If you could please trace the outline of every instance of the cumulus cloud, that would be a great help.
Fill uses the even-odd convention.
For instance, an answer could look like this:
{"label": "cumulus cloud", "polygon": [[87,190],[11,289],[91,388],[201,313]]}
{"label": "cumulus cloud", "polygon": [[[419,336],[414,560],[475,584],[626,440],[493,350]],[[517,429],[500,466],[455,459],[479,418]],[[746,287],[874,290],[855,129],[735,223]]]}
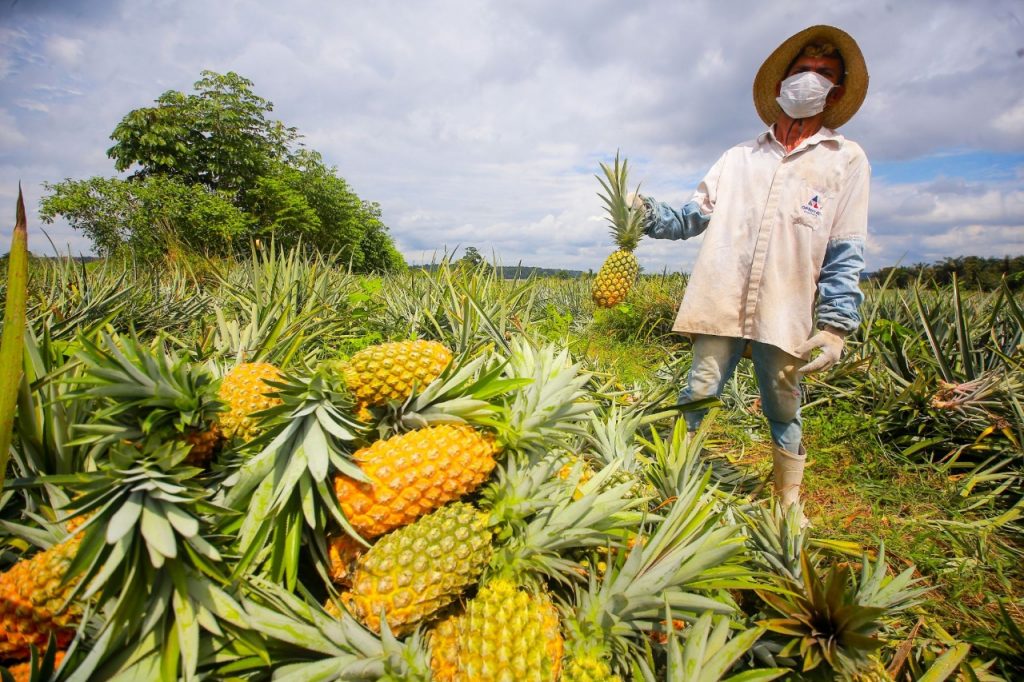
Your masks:
{"label": "cumulus cloud", "polygon": [[[613,247],[596,194],[598,165],[622,149],[647,194],[681,204],[722,151],[763,129],[750,101],[750,83],[761,61],[782,39],[811,23],[838,24],[858,38],[871,70],[871,90],[863,108],[843,132],[862,144],[873,162],[934,158],[950,150],[996,150],[1024,155],[1024,107],[1016,0],[964,3],[953,0],[822,4],[804,0],[775,5],[748,0],[734,3],[593,0],[585,3],[479,3],[468,0],[432,0],[428,2],[328,3],[298,0],[285,12],[268,0],[245,3],[68,0],[62,3],[21,3],[0,8],[0,136],[0,200],[19,177],[39,200],[42,182],[114,172],[105,154],[111,130],[128,110],[148,105],[167,89],[189,90],[202,69],[233,70],[254,81],[256,93],[275,102],[275,115],[301,131],[362,197],[379,202],[399,248],[415,263],[447,248],[471,246],[510,262],[584,270],[598,267]],[[873,185],[871,266],[887,265],[912,248],[944,256],[1017,243],[998,230],[1020,225],[1021,175],[991,183],[975,173],[937,172],[909,183],[887,178]],[[643,241],[637,255],[648,272],[691,268],[700,244]],[[55,241],[81,247],[84,241],[63,224],[51,226]],[[38,234],[32,248],[50,248]]]}

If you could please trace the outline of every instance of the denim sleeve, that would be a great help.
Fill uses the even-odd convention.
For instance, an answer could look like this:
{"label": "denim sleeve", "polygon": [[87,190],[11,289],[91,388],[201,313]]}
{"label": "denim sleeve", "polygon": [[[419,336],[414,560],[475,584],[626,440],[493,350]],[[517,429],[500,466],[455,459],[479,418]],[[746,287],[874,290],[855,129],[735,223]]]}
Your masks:
{"label": "denim sleeve", "polygon": [[678,210],[664,203],[656,201],[648,197],[643,197],[646,208],[645,234],[653,238],[677,240],[694,237],[704,232],[711,218],[700,212],[698,205],[695,201],[689,202]]}
{"label": "denim sleeve", "polygon": [[864,240],[858,237],[830,239],[818,280],[817,327],[829,326],[848,332],[854,331],[860,325],[861,317],[858,309],[864,297],[859,288],[859,279],[864,266]]}

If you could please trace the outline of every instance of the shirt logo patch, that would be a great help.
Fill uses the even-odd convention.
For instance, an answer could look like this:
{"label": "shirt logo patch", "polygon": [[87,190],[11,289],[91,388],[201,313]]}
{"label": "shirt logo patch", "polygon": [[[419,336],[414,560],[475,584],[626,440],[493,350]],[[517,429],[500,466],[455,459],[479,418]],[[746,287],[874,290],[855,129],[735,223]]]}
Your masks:
{"label": "shirt logo patch", "polygon": [[822,213],[819,195],[815,195],[800,207],[804,213],[816,217],[820,217]]}

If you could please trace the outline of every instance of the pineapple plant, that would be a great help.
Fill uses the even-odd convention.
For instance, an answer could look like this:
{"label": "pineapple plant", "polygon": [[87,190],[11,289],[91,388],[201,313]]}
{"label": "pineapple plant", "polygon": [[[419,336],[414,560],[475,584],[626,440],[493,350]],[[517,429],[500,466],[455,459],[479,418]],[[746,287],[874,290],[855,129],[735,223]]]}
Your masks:
{"label": "pineapple plant", "polygon": [[628,164],[624,158],[621,162],[617,152],[613,168],[604,163],[600,165],[605,177],[596,176],[605,192],[598,194],[603,201],[610,222],[613,241],[618,248],[604,262],[595,279],[592,289],[592,300],[601,308],[611,308],[625,300],[639,272],[639,264],[634,252],[644,232],[643,213],[627,202],[628,184]]}
{"label": "pineapple plant", "polygon": [[406,634],[410,629],[451,603],[469,586],[475,583],[491,556],[491,531],[488,525],[488,515],[463,502],[453,502],[383,537],[356,560],[351,575],[351,590],[343,593],[342,600],[351,613],[373,630],[379,632],[381,615],[385,615],[389,628],[397,635]]}
{"label": "pineapple plant", "polygon": [[914,566],[894,577],[888,576],[883,544],[874,563],[866,554],[862,559],[860,579],[856,579],[848,563],[835,564],[822,571],[804,548],[800,555],[800,581],[792,581],[787,570],[779,579],[785,589],[771,592],[759,590],[758,594],[766,603],[771,616],[763,623],[778,639],[770,654],[782,661],[793,658],[802,675],[830,678],[834,676],[853,677],[874,667],[876,662],[871,655],[885,644],[878,636],[883,619],[915,604],[927,588],[915,587]]}
{"label": "pineapple plant", "polygon": [[218,394],[226,407],[226,411],[219,417],[219,427],[225,438],[238,438],[245,442],[251,441],[263,431],[253,418],[256,413],[281,405],[282,400],[274,395],[274,388],[266,382],[279,381],[282,376],[281,371],[275,365],[265,362],[251,362],[235,365],[222,379]]}

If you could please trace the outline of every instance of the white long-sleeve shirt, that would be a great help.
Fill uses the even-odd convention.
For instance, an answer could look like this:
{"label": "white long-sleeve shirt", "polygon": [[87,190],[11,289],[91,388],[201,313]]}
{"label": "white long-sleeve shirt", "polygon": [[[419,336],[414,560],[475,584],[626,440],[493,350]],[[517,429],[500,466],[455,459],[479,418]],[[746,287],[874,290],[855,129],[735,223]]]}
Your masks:
{"label": "white long-sleeve shirt", "polygon": [[[862,268],[867,225],[870,167],[861,146],[824,127],[788,154],[770,129],[757,138],[728,150],[712,167],[683,211],[647,200],[653,209],[645,232],[652,237],[677,239],[703,232],[705,237],[673,327],[676,332],[745,338],[774,345],[790,353],[813,333],[816,302],[818,322],[850,331],[860,322],[857,307],[863,298],[857,284]],[[694,219],[694,205],[710,222]]]}

